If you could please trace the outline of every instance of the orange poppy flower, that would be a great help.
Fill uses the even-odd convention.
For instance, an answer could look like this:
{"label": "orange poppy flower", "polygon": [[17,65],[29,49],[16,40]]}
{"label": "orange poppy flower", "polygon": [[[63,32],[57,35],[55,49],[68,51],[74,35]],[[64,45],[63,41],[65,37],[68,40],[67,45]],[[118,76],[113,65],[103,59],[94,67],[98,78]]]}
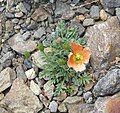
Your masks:
{"label": "orange poppy flower", "polygon": [[83,46],[78,44],[74,42],[72,42],[71,45],[72,53],[71,51],[68,57],[68,63],[67,61],[68,66],[73,68],[76,72],[81,72],[85,70],[86,69],[86,65],[89,61],[91,53],[89,48],[87,47],[83,47]]}

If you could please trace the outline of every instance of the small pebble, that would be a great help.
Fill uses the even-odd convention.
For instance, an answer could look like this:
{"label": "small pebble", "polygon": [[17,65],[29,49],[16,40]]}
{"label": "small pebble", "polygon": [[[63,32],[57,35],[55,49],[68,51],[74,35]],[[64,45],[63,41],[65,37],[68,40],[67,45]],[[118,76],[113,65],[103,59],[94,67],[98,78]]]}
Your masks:
{"label": "small pebble", "polygon": [[21,18],[24,14],[21,12],[17,13],[15,13],[15,17],[17,18]]}
{"label": "small pebble", "polygon": [[83,98],[84,98],[86,103],[92,103],[93,100],[92,93],[89,91],[83,94]]}
{"label": "small pebble", "polygon": [[39,88],[38,84],[36,84],[32,79],[30,83],[30,88],[35,95],[39,95],[41,91],[40,86]]}
{"label": "small pebble", "polygon": [[57,112],[58,104],[56,101],[51,101],[53,102],[50,102],[49,108],[51,112]]}
{"label": "small pebble", "polygon": [[94,19],[90,19],[92,18],[88,19],[85,19],[83,22],[83,26],[87,27],[88,26],[94,25],[95,24]]}
{"label": "small pebble", "polygon": [[106,11],[102,9],[100,12],[100,16],[101,20],[106,21],[108,17],[106,12],[104,12]]}
{"label": "small pebble", "polygon": [[78,15],[80,16],[76,16],[76,20],[80,21],[84,21],[85,17],[84,15]]}
{"label": "small pebble", "polygon": [[100,11],[99,7],[94,5],[93,5],[90,10],[90,14],[91,18],[96,19],[94,20],[98,20],[100,15],[99,16]]}
{"label": "small pebble", "polygon": [[28,79],[34,79],[36,76],[35,72],[33,68],[30,69],[25,72],[25,73]]}

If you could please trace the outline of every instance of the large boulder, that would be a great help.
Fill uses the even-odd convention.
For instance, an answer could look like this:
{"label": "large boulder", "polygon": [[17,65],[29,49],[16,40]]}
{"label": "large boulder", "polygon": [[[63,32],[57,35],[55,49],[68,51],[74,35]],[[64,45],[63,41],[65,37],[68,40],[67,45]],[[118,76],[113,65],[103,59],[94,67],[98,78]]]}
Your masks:
{"label": "large boulder", "polygon": [[120,51],[120,35],[119,37],[120,31],[120,25],[118,20],[117,17],[113,17],[109,18],[106,22],[99,22],[95,24],[95,25],[88,28],[86,32],[85,37],[87,37],[87,40],[88,38],[87,44],[91,50],[92,54],[91,59],[91,65],[92,65],[94,69],[99,69],[104,65],[101,65],[107,61],[109,63],[115,59],[115,57],[119,55]]}
{"label": "large boulder", "polygon": [[117,94],[116,94],[112,96],[104,97],[100,97],[96,100],[94,108],[94,111],[91,113],[120,113],[120,93],[119,93]]}
{"label": "large boulder", "polygon": [[119,91],[120,91],[120,69],[113,69],[109,71],[108,72],[105,76],[100,79],[94,87],[93,92],[96,96],[101,96],[110,95],[115,93]]}
{"label": "large boulder", "polygon": [[6,108],[11,110],[12,112],[13,113],[36,113],[42,109],[43,108],[43,104],[39,101],[38,97],[34,95],[32,91],[28,88],[22,79],[18,79],[17,77],[16,81],[15,79],[10,90],[4,98],[0,103],[0,105],[8,106]]}

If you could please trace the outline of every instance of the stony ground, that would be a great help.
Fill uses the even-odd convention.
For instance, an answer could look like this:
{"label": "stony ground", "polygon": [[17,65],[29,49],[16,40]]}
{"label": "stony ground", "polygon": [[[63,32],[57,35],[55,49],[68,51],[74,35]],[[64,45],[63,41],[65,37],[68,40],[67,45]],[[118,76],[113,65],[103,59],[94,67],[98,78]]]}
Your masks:
{"label": "stony ground", "polygon": [[[79,0],[53,0],[47,1],[43,0],[0,0],[0,113],[48,113],[53,112],[60,113],[58,112],[71,113],[120,113],[120,0]],[[39,72],[44,62],[42,60],[39,51],[36,50],[37,43],[42,42],[47,45],[51,39],[52,35],[59,20],[64,19],[68,25],[73,26],[77,26],[79,33],[79,37],[84,37],[88,39],[87,44],[90,48],[92,52],[91,61],[90,61],[92,68],[91,73],[95,81],[85,86],[85,90],[76,87],[75,92],[69,96],[64,92],[60,95],[56,97],[53,96],[54,85],[50,81],[46,81],[39,78]],[[33,54],[31,54],[32,63],[27,59],[22,56],[25,51],[29,51]],[[46,96],[43,94],[46,93]]]}

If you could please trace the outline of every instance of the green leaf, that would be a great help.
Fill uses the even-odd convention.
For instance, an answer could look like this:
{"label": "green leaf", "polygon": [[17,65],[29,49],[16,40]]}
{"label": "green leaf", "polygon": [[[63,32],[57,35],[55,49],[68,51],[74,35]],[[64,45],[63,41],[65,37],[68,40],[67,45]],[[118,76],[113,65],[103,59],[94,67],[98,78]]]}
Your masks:
{"label": "green leaf", "polygon": [[24,53],[24,58],[27,59],[31,56],[30,52],[26,51]]}
{"label": "green leaf", "polygon": [[37,47],[40,51],[44,51],[44,47],[42,43],[39,43],[37,46]]}
{"label": "green leaf", "polygon": [[80,77],[80,84],[82,85],[89,84],[92,79],[89,74],[85,73],[81,76]]}
{"label": "green leaf", "polygon": [[56,96],[60,94],[63,90],[62,89],[62,83],[60,83],[56,85],[56,89],[54,93],[54,96]]}
{"label": "green leaf", "polygon": [[74,87],[72,86],[68,86],[65,90],[65,91],[67,94],[71,94],[74,90]]}
{"label": "green leaf", "polygon": [[82,45],[86,45],[87,41],[85,38],[79,38],[77,41],[78,43]]}

